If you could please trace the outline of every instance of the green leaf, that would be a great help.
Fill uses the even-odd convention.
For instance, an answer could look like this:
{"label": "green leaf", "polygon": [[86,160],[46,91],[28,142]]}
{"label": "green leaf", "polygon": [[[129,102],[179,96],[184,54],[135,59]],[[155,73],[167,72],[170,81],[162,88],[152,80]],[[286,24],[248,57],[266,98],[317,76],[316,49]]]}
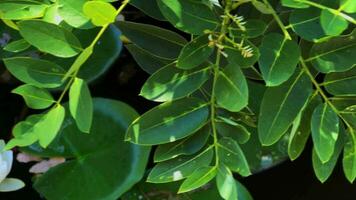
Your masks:
{"label": "green leaf", "polygon": [[312,137],[316,153],[320,159],[324,163],[329,161],[333,154],[335,146],[339,133],[339,119],[337,115],[331,107],[326,103],[319,105],[314,111],[312,116],[311,125]]}
{"label": "green leaf", "polygon": [[79,130],[86,133],[89,133],[91,128],[93,116],[93,104],[92,99],[89,88],[84,80],[75,77],[74,81],[71,86],[69,93],[69,106],[71,114],[75,120]]}
{"label": "green leaf", "polygon": [[302,110],[310,95],[312,91],[311,82],[308,76],[302,71],[297,71],[293,77],[289,80],[281,85],[277,87],[268,88],[265,93],[261,105],[260,114],[258,120],[258,131],[260,140],[263,145],[271,145],[275,143],[282,137],[299,114]]}
{"label": "green leaf", "polygon": [[244,42],[245,46],[243,47],[247,47],[251,49],[252,51],[252,56],[248,57],[244,56],[245,52],[235,47],[231,47],[227,46],[224,47],[224,51],[227,55],[228,56],[227,59],[230,64],[236,64],[241,67],[244,68],[250,67],[254,65],[258,60],[260,56],[260,54],[259,50],[254,44],[247,40],[245,41]]}
{"label": "green leaf", "polygon": [[154,145],[167,143],[176,141],[192,134],[204,126],[208,118],[209,112],[208,104],[207,103],[195,98],[187,98],[175,101],[163,103],[147,112],[133,122],[128,129],[126,139],[134,143],[142,145]]}
{"label": "green leaf", "polygon": [[202,67],[196,68],[188,71],[177,68],[174,63],[166,66],[156,72],[146,81],[141,90],[140,95],[147,99],[159,102],[170,101],[182,98],[192,93],[198,89],[209,79],[210,75],[210,66],[202,65]]}
{"label": "green leaf", "polygon": [[14,57],[10,58],[4,59],[4,62],[7,68],[11,73],[13,75],[18,79],[28,84],[39,87],[48,88],[54,88],[58,87],[62,85],[62,78],[65,72],[61,67],[51,62],[44,60],[30,58],[24,57]]}
{"label": "green leaf", "polygon": [[160,11],[156,0],[144,0],[146,1],[138,0],[130,0],[130,4],[131,4],[139,9],[148,15],[158,20],[165,20],[164,17]]}
{"label": "green leaf", "polygon": [[265,36],[260,47],[259,46],[260,53],[259,64],[262,74],[267,86],[277,86],[286,81],[292,76],[294,72],[299,61],[301,54],[299,46],[293,41],[289,40],[280,34],[273,33]]}
{"label": "green leaf", "polygon": [[283,6],[294,8],[308,8],[309,6],[310,5],[297,1],[299,0],[281,0]]}
{"label": "green leaf", "polygon": [[249,165],[243,152],[237,142],[230,138],[223,137],[225,138],[220,139],[218,143],[218,151],[219,161],[228,167],[233,171],[236,172],[245,177],[251,175],[250,168],[249,170]]}
{"label": "green leaf", "polygon": [[130,22],[126,22],[120,21],[115,24],[119,27],[123,34],[125,36],[133,43],[139,47],[157,56],[169,59],[176,59],[179,55],[181,50],[187,42],[185,38],[184,38],[178,34],[171,31],[154,26],[150,25]]}
{"label": "green leaf", "polygon": [[116,8],[109,3],[100,1],[89,1],[84,4],[83,8],[83,12],[87,17],[91,19],[92,23],[97,26],[103,26],[114,22],[116,17]]}
{"label": "green leaf", "polygon": [[198,66],[208,59],[211,54],[213,53],[214,49],[214,48],[210,46],[209,35],[203,35],[196,38],[187,44],[182,50],[178,58],[177,63],[177,67],[183,69],[190,69],[194,68]]}
{"label": "green leaf", "polygon": [[289,137],[288,150],[288,154],[291,160],[295,160],[296,159],[300,156],[304,149],[311,132],[311,123],[307,123],[311,121],[312,114],[315,108],[322,102],[320,97],[318,96],[312,96],[305,106],[303,110],[294,121],[292,127],[291,133]]}
{"label": "green leaf", "polygon": [[34,109],[43,109],[47,108],[52,105],[55,101],[52,96],[47,90],[30,85],[23,85],[19,87],[18,87],[11,92],[20,95],[24,98],[25,101],[27,106]]}
{"label": "green leaf", "polygon": [[85,200],[96,200],[100,199],[115,200],[128,190],[143,177],[148,159],[150,148],[137,146],[123,141],[124,137],[125,131],[128,126],[138,115],[132,108],[122,102],[106,99],[98,98],[94,100],[94,115],[92,128],[90,134],[81,134],[71,116],[67,115],[65,119],[66,124],[61,130],[57,138],[47,149],[43,149],[33,146],[32,150],[43,156],[52,151],[57,152],[52,156],[57,157],[66,157],[70,158],[64,163],[52,168],[44,174],[37,178],[34,184],[34,188],[46,199],[59,200],[63,199],[63,194],[66,194],[66,199]]}
{"label": "green leaf", "polygon": [[32,131],[36,133],[38,136],[40,145],[45,148],[52,142],[57,135],[61,127],[64,120],[65,114],[65,109],[61,105],[57,105],[47,113],[41,117],[41,120],[37,122],[34,126]]}
{"label": "green leaf", "polygon": [[219,71],[217,79],[214,90],[217,104],[221,107],[233,112],[237,112],[247,106],[248,102],[248,86],[245,77],[242,72],[239,66],[233,64],[229,64],[223,71]]}
{"label": "green leaf", "polygon": [[25,1],[23,0],[19,1],[13,0],[9,0],[11,1],[4,1],[0,2],[0,11],[1,19],[14,20],[24,20],[28,19],[39,18],[43,16],[48,5],[35,1]]}
{"label": "green leaf", "polygon": [[[340,136],[337,140],[334,151],[331,158],[326,162],[325,163],[321,161],[316,152],[315,147],[313,150],[312,156],[313,168],[316,175],[319,180],[323,183],[329,178],[331,174],[337,163],[338,158],[343,149],[344,145],[344,136],[345,132],[342,132],[342,134]],[[341,130],[343,129],[342,127]]]}
{"label": "green leaf", "polygon": [[322,26],[326,34],[331,36],[335,36],[339,35],[346,30],[348,26],[348,22],[342,17],[338,15],[336,15],[332,13],[328,10],[322,10],[320,18],[321,22],[321,26]]}
{"label": "green leaf", "polygon": [[21,189],[21,188],[25,187],[25,183],[22,181],[18,179],[12,178],[5,178],[0,184],[0,192],[9,192]]}
{"label": "green leaf", "polygon": [[250,138],[251,133],[242,125],[230,119],[223,117],[219,117],[218,120],[220,120],[216,122],[216,126],[218,133],[225,137],[229,137],[236,141],[237,141],[241,144],[243,144],[247,142]]}
{"label": "green leaf", "polygon": [[201,35],[206,30],[214,30],[217,26],[219,22],[213,11],[207,5],[202,2],[193,0],[178,0],[174,1],[168,0],[157,0],[158,5],[161,11],[165,18],[177,28],[183,31],[196,35]]}
{"label": "green leaf", "polygon": [[324,79],[323,85],[327,91],[331,94],[339,96],[341,95],[348,96],[352,96],[356,95],[356,91],[354,89],[356,86],[356,69],[354,68],[348,71],[336,73],[330,73],[325,76],[325,81]]}
{"label": "green leaf", "polygon": [[185,178],[189,176],[194,173],[197,168],[206,166],[210,165],[211,161],[213,157],[213,152],[212,148],[208,148],[203,151],[195,155],[189,156],[183,156],[157,164],[152,170],[148,176],[147,181],[153,183],[163,183],[177,181]]}
{"label": "green leaf", "polygon": [[229,29],[229,33],[233,35],[234,37],[245,38],[255,38],[265,33],[266,29],[267,29],[267,25],[264,21],[256,19],[247,19],[245,22],[244,26],[246,30],[242,30],[238,27],[235,25],[230,26]]}
{"label": "green leaf", "polygon": [[253,0],[252,3],[253,6],[259,11],[264,14],[271,14],[273,13],[273,9],[271,8],[266,4],[256,0]]}
{"label": "green leaf", "polygon": [[350,35],[346,35],[332,38],[326,42],[314,44],[310,52],[310,57],[307,61],[311,62],[315,68],[319,71],[323,73],[337,72],[341,72],[346,71],[352,68],[355,64],[354,60],[350,59],[355,55],[356,51],[356,31],[353,31]]}
{"label": "green leaf", "polygon": [[216,182],[219,193],[222,198],[226,200],[238,200],[238,192],[236,183],[234,178],[231,172],[226,166],[222,165],[223,166],[219,166],[217,173]]}
{"label": "green leaf", "polygon": [[352,183],[353,183],[356,177],[356,138],[355,131],[352,129],[348,129],[347,133],[346,142],[344,147],[343,162],[343,168],[346,178]]}
{"label": "green leaf", "polygon": [[178,193],[183,193],[188,192],[201,187],[203,186],[213,179],[216,175],[217,171],[216,167],[212,167],[211,166],[207,167],[203,167],[199,168],[195,171],[184,181],[179,189]]}
{"label": "green leaf", "polygon": [[31,46],[26,40],[22,39],[18,40],[17,40],[10,43],[6,45],[3,49],[7,51],[17,53],[23,51],[27,49]]}
{"label": "green leaf", "polygon": [[315,8],[311,7],[312,8],[300,9],[296,9],[291,13],[289,18],[289,22],[293,30],[297,35],[306,40],[311,41],[316,41],[326,36],[326,35],[320,23],[320,18],[321,12],[319,8]]}
{"label": "green leaf", "polygon": [[174,62],[174,60],[172,59],[168,59],[151,54],[150,52],[143,49],[134,44],[127,44],[129,45],[125,45],[125,46],[140,67],[145,71],[150,74],[154,73],[158,70],[169,64]]}
{"label": "green leaf", "polygon": [[342,10],[348,13],[356,13],[356,2],[353,0],[341,0],[340,3],[341,3],[340,8],[341,6]]}
{"label": "green leaf", "polygon": [[19,31],[23,38],[32,45],[37,48],[41,51],[52,54],[52,55],[65,58],[74,56],[78,54],[81,50],[81,45],[79,41],[72,33],[65,29],[57,25],[38,20],[25,20],[27,21],[22,21],[18,23]]}
{"label": "green leaf", "polygon": [[84,4],[89,0],[57,0],[59,6],[58,11],[58,12],[61,18],[67,23],[71,26],[75,27],[76,28],[91,28],[92,26],[90,22],[90,20],[83,12],[83,8]]}
{"label": "green leaf", "polygon": [[210,128],[209,126],[205,126],[191,136],[185,138],[171,143],[160,145],[157,148],[154,155],[154,162],[160,162],[172,159],[177,157],[181,155],[191,155],[197,153],[206,143],[210,134]]}

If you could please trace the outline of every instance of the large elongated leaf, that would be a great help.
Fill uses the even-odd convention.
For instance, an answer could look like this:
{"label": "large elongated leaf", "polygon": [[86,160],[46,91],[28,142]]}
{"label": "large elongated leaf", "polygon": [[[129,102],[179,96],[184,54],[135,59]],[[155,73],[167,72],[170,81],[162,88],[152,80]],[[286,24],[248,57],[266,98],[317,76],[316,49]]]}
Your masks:
{"label": "large elongated leaf", "polygon": [[178,141],[166,144],[160,145],[157,148],[154,155],[154,161],[156,162],[160,162],[175,158],[181,155],[191,155],[197,153],[206,143],[210,134],[210,126],[205,126],[196,133],[191,136]]}
{"label": "large elongated leaf", "polygon": [[182,50],[178,58],[177,63],[177,67],[183,69],[191,69],[198,66],[206,60],[213,52],[214,48],[209,46],[209,40],[208,35],[203,35],[196,38],[186,45]]}
{"label": "large elongated leaf", "polygon": [[212,167],[211,166],[207,167],[202,167],[193,172],[188,178],[184,181],[179,189],[178,193],[183,193],[191,191],[200,187],[201,187],[206,184],[215,177],[217,171],[216,167]]}
{"label": "large elongated leaf", "polygon": [[198,89],[207,81],[210,76],[210,66],[202,65],[202,67],[197,68],[190,70],[186,70],[178,69],[174,63],[166,66],[155,73],[148,79],[142,88],[140,95],[148,99],[159,102],[170,101],[184,97],[192,93]]}
{"label": "large elongated leaf", "polygon": [[176,141],[192,134],[201,128],[207,121],[209,112],[208,103],[207,103],[195,98],[187,98],[171,102],[167,102],[160,105],[147,112],[133,122],[128,129],[126,139],[134,143],[144,145],[151,145],[162,144]]}
{"label": "large elongated leaf", "polygon": [[78,127],[82,132],[89,133],[92,124],[93,112],[93,104],[92,99],[89,88],[84,80],[77,78],[75,78],[75,79],[71,86],[69,93],[69,106],[71,114],[75,120]]}
{"label": "large elongated leaf", "polygon": [[353,31],[350,35],[346,35],[333,38],[327,41],[322,43],[318,43],[313,46],[311,50],[310,57],[307,61],[311,61],[314,67],[321,72],[325,73],[336,72],[341,72],[346,71],[352,68],[355,64],[354,60],[350,58],[356,54],[356,31]]}
{"label": "large elongated leaf", "polygon": [[195,155],[191,156],[187,156],[179,157],[175,159],[159,163],[152,170],[148,176],[147,181],[154,183],[164,183],[168,182],[177,181],[187,177],[193,173],[197,168],[206,166],[210,165],[213,156],[213,152],[212,148],[208,148],[203,151]]}
{"label": "large elongated leaf", "polygon": [[356,95],[356,92],[354,88],[356,87],[356,69],[352,69],[350,70],[345,72],[333,73],[327,74],[326,76],[323,84],[326,90],[330,93],[334,95],[343,95],[348,96],[348,95],[352,96]]}
{"label": "large elongated leaf", "polygon": [[242,72],[238,65],[230,64],[222,71],[219,71],[218,77],[215,86],[215,90],[216,101],[219,106],[226,109],[230,111],[236,112],[247,106],[248,102],[248,86],[245,77]]}
{"label": "large elongated leaf", "polygon": [[223,138],[219,140],[218,145],[218,152],[219,160],[225,165],[231,169],[232,171],[237,172],[243,176],[247,176],[251,175],[251,174],[248,163],[243,152],[237,142],[230,138]]}
{"label": "large elongated leaf", "polygon": [[157,1],[155,0],[144,0],[146,1],[138,0],[130,0],[130,4],[131,4],[139,9],[148,15],[158,20],[165,20],[164,16],[161,13],[157,4]]}
{"label": "large elongated leaf", "polygon": [[22,21],[18,23],[20,33],[24,38],[29,43],[37,48],[42,51],[60,57],[71,57],[76,55],[82,50],[81,45],[78,39],[72,33],[65,29],[57,25],[38,20],[25,20],[27,21]]}
{"label": "large elongated leaf", "polygon": [[316,153],[320,159],[324,163],[329,161],[333,154],[335,146],[339,133],[339,119],[337,115],[331,107],[331,106],[326,103],[319,105],[314,111],[312,117],[311,123],[312,137]]}
{"label": "large elongated leaf", "polygon": [[259,64],[262,74],[267,86],[275,86],[279,85],[287,80],[292,76],[299,61],[300,54],[301,55],[299,47],[294,41],[291,41],[279,34],[273,33],[264,37],[264,38],[260,47],[260,53]]}
{"label": "large elongated leaf", "polygon": [[18,79],[28,84],[39,87],[48,88],[54,88],[59,87],[62,83],[62,79],[65,73],[65,71],[59,66],[51,62],[45,60],[35,59],[27,57],[13,57],[11,58],[4,59],[4,62],[7,68],[11,73],[13,75]]}
{"label": "large elongated leaf", "polygon": [[178,57],[182,48],[187,42],[183,37],[178,34],[171,31],[154,26],[150,25],[130,22],[124,22],[123,21],[115,23],[119,27],[123,34],[125,36],[133,43],[143,49],[155,55],[166,58],[170,59],[174,59]]}
{"label": "large elongated leaf", "polygon": [[165,18],[177,28],[189,33],[198,35],[203,33],[206,29],[213,30],[217,27],[218,23],[218,19],[208,5],[204,4],[203,2],[191,0],[178,0],[174,1],[168,0],[157,0],[158,5],[161,11]]}
{"label": "large elongated leaf", "polygon": [[288,81],[278,87],[268,88],[265,93],[261,104],[260,115],[258,119],[258,131],[260,140],[262,144],[267,145],[271,145],[277,142],[283,135],[288,129],[303,108],[309,97],[312,91],[311,83],[309,77],[302,71],[297,71],[295,75]]}
{"label": "large elongated leaf", "polygon": [[[335,167],[338,160],[339,156],[343,149],[344,145],[344,136],[345,132],[343,131],[340,135],[340,136],[337,140],[336,144],[335,149],[330,160],[325,163],[322,162],[318,156],[315,149],[313,149],[312,158],[313,165],[314,171],[317,177],[321,182],[325,182],[329,177],[331,175],[334,168]],[[343,129],[342,127],[341,130]]]}
{"label": "large elongated leaf", "polygon": [[135,119],[138,115],[132,108],[120,102],[106,99],[94,99],[94,117],[92,129],[90,134],[81,134],[71,117],[67,115],[64,126],[55,142],[46,149],[39,149],[34,146],[30,149],[37,154],[45,155],[52,151],[54,156],[63,156],[72,158],[66,162],[51,169],[35,181],[34,188],[39,192],[47,199],[58,200],[62,200],[65,193],[65,198],[69,200],[96,200],[101,199],[116,200],[142,178],[147,163],[149,152],[149,148],[139,146],[124,142],[124,133],[131,121]]}
{"label": "large elongated leaf", "polygon": [[346,178],[352,183],[353,183],[356,177],[356,137],[354,129],[349,129],[347,133],[346,142],[344,147],[343,162],[343,168]]}
{"label": "large elongated leaf", "polygon": [[13,93],[21,95],[24,99],[28,107],[35,109],[43,109],[47,108],[55,102],[55,101],[52,96],[47,90],[33,86],[29,85],[23,85],[19,87],[18,87],[11,92]]}

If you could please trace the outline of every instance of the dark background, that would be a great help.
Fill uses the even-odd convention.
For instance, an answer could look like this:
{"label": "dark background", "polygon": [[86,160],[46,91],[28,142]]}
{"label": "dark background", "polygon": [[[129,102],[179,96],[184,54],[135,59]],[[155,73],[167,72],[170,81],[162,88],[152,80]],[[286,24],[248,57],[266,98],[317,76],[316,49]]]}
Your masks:
{"label": "dark background", "polygon": [[[326,183],[322,184],[317,180],[312,169],[311,156],[311,143],[309,142],[304,152],[300,158],[293,162],[287,161],[273,168],[254,175],[250,177],[240,180],[249,190],[256,200],[313,200],[318,199],[331,200],[335,199],[340,200],[356,200],[356,186],[348,182],[344,176],[342,170],[341,163],[339,162],[332,176]],[[140,89],[148,75],[137,66],[132,58],[125,49],[124,49],[119,59],[105,75],[90,85],[93,97],[102,97],[115,99],[123,101],[134,107],[139,113],[143,113],[153,107],[155,104],[138,96]],[[9,139],[11,136],[11,129],[14,124],[32,112],[25,107],[22,100],[19,96],[10,93],[13,88],[19,83],[13,80],[5,83],[0,81],[0,138]],[[20,164],[15,161],[13,169],[9,176],[21,179],[26,182],[26,187],[19,191],[8,193],[0,193],[0,200],[36,200],[41,198],[32,187],[31,176],[27,171],[31,165],[25,164]],[[154,24],[168,28],[172,28],[169,24],[152,20],[130,6],[125,14],[128,20]],[[4,67],[0,65],[0,73]]]}

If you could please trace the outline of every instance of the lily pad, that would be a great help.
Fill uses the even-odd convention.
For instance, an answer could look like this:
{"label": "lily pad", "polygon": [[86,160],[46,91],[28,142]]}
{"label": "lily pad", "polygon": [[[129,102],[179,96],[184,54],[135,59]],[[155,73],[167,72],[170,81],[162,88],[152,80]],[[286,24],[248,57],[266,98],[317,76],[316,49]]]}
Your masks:
{"label": "lily pad", "polygon": [[94,98],[94,115],[92,128],[90,134],[84,134],[80,132],[76,126],[75,122],[68,114],[65,119],[62,128],[55,142],[50,145],[47,149],[41,149],[36,144],[25,150],[30,153],[42,156],[60,156],[68,158],[66,162],[51,169],[37,179],[34,184],[34,188],[47,199],[54,200],[115,200],[128,190],[136,183],[140,181],[144,173],[149,154],[150,148],[138,146],[124,141],[125,131],[129,125],[138,115],[132,108],[123,103],[108,99]]}

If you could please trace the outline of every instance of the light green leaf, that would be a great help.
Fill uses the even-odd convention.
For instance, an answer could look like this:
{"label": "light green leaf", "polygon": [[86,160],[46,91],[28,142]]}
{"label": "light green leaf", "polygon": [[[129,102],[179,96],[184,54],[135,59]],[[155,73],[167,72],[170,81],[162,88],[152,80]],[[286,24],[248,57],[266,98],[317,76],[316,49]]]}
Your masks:
{"label": "light green leaf", "polygon": [[228,167],[233,171],[236,172],[245,177],[251,175],[250,168],[249,170],[249,165],[243,152],[237,142],[230,138],[223,137],[225,138],[220,139],[218,143],[218,151],[219,161]]}
{"label": "light green leaf", "polygon": [[193,174],[196,169],[202,167],[210,165],[211,161],[213,157],[213,151],[211,147],[210,147],[195,155],[189,156],[182,156],[168,161],[162,162],[156,165],[152,170],[148,176],[147,181],[153,183],[163,183],[177,181],[185,178]]}
{"label": "light green leaf", "polygon": [[205,30],[214,30],[217,26],[219,22],[213,11],[207,5],[202,2],[193,0],[178,0],[174,1],[168,0],[157,0],[158,5],[161,11],[165,18],[177,28],[183,31],[193,34],[197,35],[201,35]]}
{"label": "light green leaf", "polygon": [[294,8],[308,8],[309,6],[310,5],[297,1],[299,0],[281,0],[283,6]]}
{"label": "light green leaf", "polygon": [[75,60],[63,78],[64,81],[66,79],[76,71],[80,69],[80,68],[89,58],[92,54],[93,52],[93,48],[94,47],[90,46],[86,48],[85,48]]}
{"label": "light green leaf", "polygon": [[32,130],[36,135],[38,135],[40,145],[45,148],[52,142],[57,135],[61,127],[65,117],[65,111],[64,107],[60,105],[57,105],[47,113],[41,117],[41,118],[34,126]]}
{"label": "light green leaf", "polygon": [[273,9],[269,7],[269,6],[264,3],[261,2],[257,0],[253,0],[252,3],[253,6],[259,11],[264,14],[271,14],[273,13]]}
{"label": "light green leaf", "polygon": [[299,61],[301,54],[299,46],[293,41],[289,40],[280,34],[273,33],[265,36],[260,47],[259,46],[260,53],[259,64],[262,74],[267,86],[276,86],[288,80],[293,74]]}
{"label": "light green leaf", "polygon": [[179,55],[181,50],[187,42],[185,38],[184,38],[178,34],[171,31],[154,26],[151,25],[122,21],[115,24],[119,27],[123,34],[125,36],[133,43],[139,47],[149,52],[154,55],[165,58],[170,59],[176,59]]}
{"label": "light green leaf", "polygon": [[344,147],[343,162],[343,168],[346,178],[352,183],[353,183],[356,177],[356,138],[355,131],[352,129],[348,129],[347,132],[346,142]]}
{"label": "light green leaf", "polygon": [[330,160],[333,154],[335,146],[339,133],[339,119],[337,115],[331,107],[326,103],[319,105],[314,111],[312,116],[311,125],[312,137],[316,153],[322,162],[325,163]]}
{"label": "light green leaf", "polygon": [[339,35],[346,30],[348,26],[348,22],[342,17],[338,15],[336,15],[332,13],[328,10],[323,10],[322,9],[320,18],[321,22],[321,25],[323,28],[326,34],[331,36],[335,36]]}
{"label": "light green leaf", "polygon": [[22,181],[18,179],[12,178],[8,178],[4,179],[1,183],[0,181],[0,192],[10,192],[18,190],[24,187],[25,185],[26,184]]}
{"label": "light green leaf", "polygon": [[249,139],[251,134],[244,126],[230,119],[223,117],[218,117],[218,121],[216,122],[216,126],[218,133],[225,137],[229,137],[242,144],[246,143]]}
{"label": "light green leaf", "polygon": [[25,20],[27,21],[22,21],[18,23],[19,31],[25,40],[40,50],[44,52],[49,53],[55,56],[66,58],[67,57],[71,57],[76,55],[82,50],[81,45],[79,41],[72,33],[65,29],[57,25],[42,21],[38,20]]}
{"label": "light green leaf", "polygon": [[210,75],[210,66],[207,67],[204,65],[201,67],[194,69],[188,71],[176,68],[174,63],[166,66],[156,72],[146,81],[141,90],[140,95],[150,100],[159,102],[170,101],[185,97],[198,89],[209,79]]}
{"label": "light green leaf", "polygon": [[177,67],[183,69],[190,69],[194,68],[198,66],[208,59],[209,57],[213,52],[214,48],[209,46],[210,45],[208,35],[203,35],[196,38],[187,44],[182,50],[178,58],[177,63]]}
{"label": "light green leaf", "polygon": [[85,133],[89,133],[91,128],[93,116],[93,104],[92,99],[89,88],[84,80],[77,78],[76,77],[71,87],[69,93],[69,106],[71,114],[75,120],[79,130]]}
{"label": "light green leaf", "polygon": [[84,4],[83,8],[83,12],[87,17],[91,19],[92,23],[97,26],[103,26],[114,22],[116,17],[116,8],[109,3],[100,1],[89,1]]}
{"label": "light green leaf", "polygon": [[161,145],[158,146],[155,152],[154,157],[154,162],[160,162],[172,159],[177,157],[181,155],[191,155],[197,153],[206,143],[210,134],[210,126],[205,126],[191,136],[185,138],[174,142]]}
{"label": "light green leaf", "polygon": [[247,106],[249,94],[248,90],[248,86],[245,77],[242,72],[239,66],[233,64],[229,64],[223,71],[219,71],[218,77],[214,88],[216,100],[217,104],[221,107],[233,112],[237,112]]}
{"label": "light green leaf", "polygon": [[311,62],[315,68],[319,71],[323,73],[337,72],[341,72],[346,71],[352,68],[355,64],[354,60],[350,59],[356,54],[356,31],[353,31],[350,35],[346,35],[332,38],[326,42],[314,44],[310,52],[310,57],[307,61]]}
{"label": "light green leaf", "polygon": [[63,18],[63,20],[71,26],[75,27],[76,28],[88,28],[92,27],[90,20],[83,12],[83,8],[84,4],[89,0],[58,0],[59,9],[58,10],[59,15]]}
{"label": "light green leaf", "polygon": [[133,122],[128,129],[126,139],[134,143],[142,145],[154,145],[167,143],[176,141],[192,134],[204,126],[208,118],[209,112],[208,103],[207,103],[195,98],[187,98],[175,101],[163,103],[147,112]]}
{"label": "light green leaf", "polygon": [[226,166],[222,165],[220,166],[219,167],[217,173],[216,182],[219,193],[222,198],[226,200],[238,200],[238,192],[235,180],[232,173],[231,172]]}
{"label": "light green leaf", "polygon": [[[329,178],[332,173],[332,172],[336,165],[340,154],[342,152],[344,145],[344,136],[345,132],[343,131],[340,135],[340,136],[337,140],[334,151],[331,158],[327,162],[323,163],[318,156],[314,147],[312,155],[313,168],[316,175],[319,180],[323,183]],[[343,129],[342,127],[341,130]]]}
{"label": "light green leaf", "polygon": [[27,49],[31,46],[26,40],[22,39],[18,40],[17,40],[10,43],[6,45],[3,49],[7,51],[17,53],[23,51]]}
{"label": "light green leaf", "polygon": [[125,46],[140,67],[145,71],[150,74],[154,73],[158,70],[169,64],[174,62],[174,60],[172,59],[168,59],[151,54],[150,52],[143,49],[134,44],[127,44],[129,45],[125,45]]}
{"label": "light green leaf", "polygon": [[325,76],[325,81],[324,79],[323,85],[327,91],[331,94],[339,96],[341,95],[346,96],[355,96],[356,92],[354,88],[356,87],[356,69],[354,68],[348,71],[336,73],[330,73]]}
{"label": "light green leaf", "polygon": [[218,168],[209,166],[210,167],[203,167],[199,168],[195,171],[184,181],[179,189],[178,193],[183,193],[188,192],[201,187],[208,183],[210,181],[215,177],[217,172],[217,169]]}
{"label": "light green leaf", "polygon": [[275,143],[282,137],[299,114],[302,110],[310,95],[312,91],[311,82],[308,76],[302,71],[297,71],[293,77],[289,80],[281,85],[277,87],[268,88],[264,94],[261,105],[259,118],[258,119],[258,130],[260,142],[264,145],[271,145]]}
{"label": "light green leaf", "polygon": [[300,156],[303,151],[311,132],[311,124],[305,122],[310,122],[311,120],[312,114],[315,108],[322,102],[320,97],[318,96],[312,96],[310,100],[306,103],[305,107],[303,110],[294,121],[292,127],[291,133],[289,137],[288,150],[288,154],[291,160],[295,160],[296,159]]}
{"label": "light green leaf", "polygon": [[51,62],[45,60],[35,59],[27,57],[13,57],[11,58],[4,59],[5,66],[11,73],[13,75],[18,79],[28,84],[39,87],[48,88],[54,88],[58,87],[62,85],[62,78],[65,72],[61,67]]}
{"label": "light green leaf", "polygon": [[11,92],[22,96],[24,99],[28,107],[35,109],[43,109],[47,108],[52,105],[55,101],[52,96],[47,90],[30,85],[23,85],[19,87],[18,87]]}
{"label": "light green leaf", "polygon": [[48,5],[41,3],[37,1],[25,1],[23,0],[19,1],[13,0],[9,0],[11,1],[4,1],[0,2],[0,17],[1,19],[14,20],[24,20],[29,19],[38,18],[43,16]]}
{"label": "light green leaf", "polygon": [[341,0],[340,3],[341,5],[340,6],[342,10],[348,13],[356,13],[356,1],[352,0]]}

